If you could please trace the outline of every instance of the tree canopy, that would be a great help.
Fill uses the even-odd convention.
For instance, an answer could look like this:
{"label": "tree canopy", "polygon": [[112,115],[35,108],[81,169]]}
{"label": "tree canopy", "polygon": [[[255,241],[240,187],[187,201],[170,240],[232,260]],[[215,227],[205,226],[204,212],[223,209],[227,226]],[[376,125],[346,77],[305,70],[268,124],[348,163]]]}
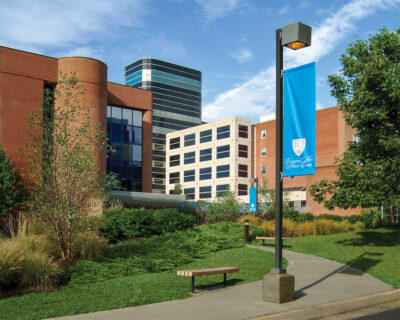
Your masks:
{"label": "tree canopy", "polygon": [[328,81],[331,87],[331,93],[337,100],[348,124],[357,130],[359,140],[349,144],[348,150],[344,153],[342,158],[337,160],[338,167],[337,174],[339,179],[335,181],[322,180],[311,187],[310,192],[319,203],[323,202],[328,209],[336,207],[346,208],[359,206],[364,207],[375,207],[383,205],[390,210],[399,208],[400,200],[400,30],[393,32],[383,28],[376,34],[371,36],[366,40],[359,40],[350,44],[345,53],[341,57],[342,68],[340,74],[330,75]]}

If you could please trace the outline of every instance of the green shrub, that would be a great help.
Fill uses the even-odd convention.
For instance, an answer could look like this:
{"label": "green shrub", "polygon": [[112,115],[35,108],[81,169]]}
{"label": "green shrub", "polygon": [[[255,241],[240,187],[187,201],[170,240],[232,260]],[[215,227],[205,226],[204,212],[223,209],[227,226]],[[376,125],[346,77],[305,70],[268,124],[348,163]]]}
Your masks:
{"label": "green shrub", "polygon": [[240,203],[238,199],[233,192],[229,191],[222,196],[219,196],[216,202],[210,205],[205,217],[207,223],[224,222],[228,221],[232,222],[237,220],[240,215]]}
{"label": "green shrub", "polygon": [[72,243],[72,257],[75,258],[92,259],[101,257],[110,251],[110,247],[106,239],[101,237],[98,234],[91,232],[87,233],[78,233],[76,237]]}
{"label": "green shrub", "polygon": [[105,211],[102,220],[100,230],[100,235],[113,242],[130,238],[145,237],[183,230],[189,229],[194,227],[196,223],[196,218],[192,215],[183,213],[175,209],[161,209],[155,210],[140,208],[136,208],[132,209],[118,209]]}
{"label": "green shrub", "polygon": [[322,214],[316,217],[319,220],[329,220],[339,222],[343,221],[343,217],[339,215],[329,214]]}
{"label": "green shrub", "polygon": [[286,209],[283,213],[283,219],[289,219],[296,222],[303,222],[312,221],[316,218],[310,213],[301,213],[295,210],[291,209]]}

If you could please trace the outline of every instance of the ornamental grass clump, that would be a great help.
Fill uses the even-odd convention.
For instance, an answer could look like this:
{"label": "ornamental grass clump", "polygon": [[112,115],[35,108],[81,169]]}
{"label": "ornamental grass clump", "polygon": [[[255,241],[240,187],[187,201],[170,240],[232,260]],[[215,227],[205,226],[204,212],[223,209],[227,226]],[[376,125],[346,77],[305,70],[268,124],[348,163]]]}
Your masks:
{"label": "ornamental grass clump", "polygon": [[268,237],[269,236],[275,236],[275,220],[267,220],[269,221],[264,221],[260,226],[260,228],[265,230]]}
{"label": "ornamental grass clump", "polygon": [[89,259],[98,258],[103,256],[111,250],[109,245],[106,239],[101,237],[94,232],[84,233],[80,232],[82,233],[78,233],[76,237],[72,243],[72,254],[73,258],[78,258]]}
{"label": "ornamental grass clump", "polygon": [[249,224],[255,226],[259,226],[261,224],[261,220],[257,217],[249,214],[247,215],[242,216],[238,219],[238,223],[244,224],[246,220],[247,220]]}
{"label": "ornamental grass clump", "polygon": [[326,235],[335,233],[335,228],[336,222],[328,220],[323,219],[315,221],[316,226],[316,234],[319,235]]}

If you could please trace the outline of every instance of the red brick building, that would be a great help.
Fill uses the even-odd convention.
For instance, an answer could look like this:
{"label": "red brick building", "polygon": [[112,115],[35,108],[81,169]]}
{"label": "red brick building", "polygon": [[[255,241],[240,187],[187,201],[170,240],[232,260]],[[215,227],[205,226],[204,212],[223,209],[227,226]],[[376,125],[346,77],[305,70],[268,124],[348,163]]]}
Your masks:
{"label": "red brick building", "polygon": [[[107,66],[99,60],[81,57],[68,57],[59,59],[0,46],[0,140],[4,147],[7,154],[19,169],[23,164],[16,153],[26,144],[27,137],[21,134],[26,128],[29,114],[32,110],[41,112],[41,102],[43,102],[43,91],[46,84],[57,82],[60,72],[67,74],[75,72],[80,84],[86,93],[84,96],[85,102],[91,105],[91,120],[95,123],[101,123],[105,129],[107,125],[107,107],[113,106],[121,110],[125,109],[132,113],[132,110],[140,111],[135,114],[140,114],[141,146],[141,191],[152,192],[152,117],[153,103],[152,92],[114,83],[107,81]],[[105,150],[94,150],[96,161],[105,175],[106,169],[106,157]]]}
{"label": "red brick building", "polygon": [[[295,201],[297,206],[303,207],[305,212],[310,212],[314,214],[331,213],[342,215],[347,215],[359,213],[359,209],[351,209],[347,210],[339,209],[332,211],[327,210],[323,205],[314,201],[309,193],[309,187],[314,183],[323,179],[333,180],[338,178],[335,173],[337,167],[334,163],[336,158],[340,157],[346,149],[348,142],[353,141],[355,130],[347,125],[337,106],[316,111],[316,174],[307,176],[285,177],[283,181],[283,186],[284,190],[289,191],[290,201]],[[275,189],[275,145],[276,139],[275,124],[275,120],[254,124],[253,127],[253,146],[252,159],[253,175],[257,177],[261,184],[264,178],[267,180],[267,188]]]}

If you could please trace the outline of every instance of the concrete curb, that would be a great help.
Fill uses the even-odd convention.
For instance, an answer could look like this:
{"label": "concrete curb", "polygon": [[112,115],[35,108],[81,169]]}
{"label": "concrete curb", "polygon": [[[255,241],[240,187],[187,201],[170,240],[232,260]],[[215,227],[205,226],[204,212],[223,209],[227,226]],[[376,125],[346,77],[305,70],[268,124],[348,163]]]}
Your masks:
{"label": "concrete curb", "polygon": [[246,320],[278,320],[282,319],[289,320],[311,320],[353,311],[385,303],[391,302],[396,300],[400,300],[400,289],[397,289],[386,292],[365,296],[349,300],[340,301],[312,306],[299,309],[261,316],[253,318],[249,318]]}

